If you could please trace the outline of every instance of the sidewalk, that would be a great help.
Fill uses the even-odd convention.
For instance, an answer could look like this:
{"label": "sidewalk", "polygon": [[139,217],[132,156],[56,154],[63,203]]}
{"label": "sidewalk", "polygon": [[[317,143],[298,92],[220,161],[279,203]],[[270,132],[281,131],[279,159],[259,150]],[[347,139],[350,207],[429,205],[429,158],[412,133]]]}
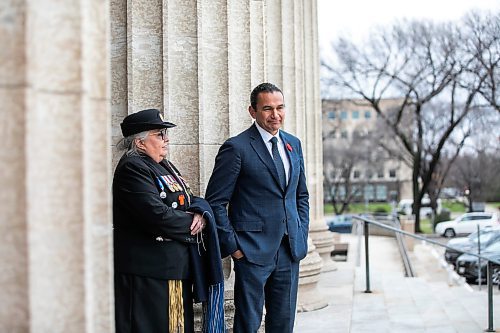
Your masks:
{"label": "sidewalk", "polygon": [[[297,314],[295,329],[296,333],[330,332],[335,333],[369,333],[405,332],[466,333],[483,332],[487,325],[487,298],[484,286],[481,292],[459,286],[450,286],[447,272],[439,263],[440,255],[433,247],[419,243],[411,256],[417,274],[416,278],[405,278],[398,250],[393,237],[370,236],[370,262],[371,294],[364,293],[365,287],[364,253],[363,248],[359,267],[356,266],[358,239],[353,235],[341,234],[342,242],[350,243],[347,262],[336,262],[338,270],[322,274],[318,289],[329,301],[329,307],[315,311]],[[500,292],[495,287],[494,306],[494,327],[500,333]]]}

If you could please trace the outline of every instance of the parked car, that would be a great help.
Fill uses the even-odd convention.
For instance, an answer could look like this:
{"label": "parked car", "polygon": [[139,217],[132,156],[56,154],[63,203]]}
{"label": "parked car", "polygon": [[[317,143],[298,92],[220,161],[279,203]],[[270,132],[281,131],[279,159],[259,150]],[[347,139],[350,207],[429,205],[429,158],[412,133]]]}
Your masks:
{"label": "parked car", "polygon": [[490,226],[491,227],[499,225],[499,221],[497,216],[495,213],[487,212],[474,212],[470,213],[466,213],[460,216],[452,221],[447,221],[438,223],[435,228],[436,233],[443,236],[448,237],[453,237],[460,234],[469,234],[477,231],[477,227],[479,224],[480,229]]}
{"label": "parked car", "polygon": [[[457,258],[457,273],[465,277],[468,282],[474,282],[478,281],[479,277],[478,270],[479,265],[478,264],[479,261],[477,257],[467,254],[463,254]],[[481,255],[489,259],[495,260],[500,263],[500,241],[498,240],[491,244],[481,252]],[[487,268],[487,260],[480,260],[481,274],[481,280],[486,280]],[[500,265],[493,263],[493,270],[495,273],[494,279],[498,282],[498,274]]]}
{"label": "parked car", "polygon": [[348,214],[344,214],[342,215],[338,215],[326,218],[326,222],[330,231],[341,233],[351,233],[352,229],[352,215]]}
{"label": "parked car", "polygon": [[487,227],[483,229],[478,232],[471,233],[468,237],[461,237],[452,239],[448,241],[447,246],[452,247],[457,250],[446,248],[444,256],[446,261],[456,267],[456,262],[459,256],[463,254],[464,251],[476,253],[477,252],[478,238],[481,245],[481,249],[484,249],[491,244],[496,241],[500,240],[500,226],[498,227]]}

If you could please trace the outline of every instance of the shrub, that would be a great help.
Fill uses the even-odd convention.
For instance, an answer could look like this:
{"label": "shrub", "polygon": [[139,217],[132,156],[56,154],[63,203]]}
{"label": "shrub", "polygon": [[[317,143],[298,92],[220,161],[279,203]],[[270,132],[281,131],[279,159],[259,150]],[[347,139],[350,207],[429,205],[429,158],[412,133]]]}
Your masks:
{"label": "shrub", "polygon": [[449,221],[451,218],[450,210],[443,208],[439,214],[437,214],[434,220],[434,228],[437,223],[445,221]]}
{"label": "shrub", "polygon": [[384,207],[379,207],[381,206],[377,207],[376,207],[374,211],[376,213],[386,213],[388,212],[386,208]]}

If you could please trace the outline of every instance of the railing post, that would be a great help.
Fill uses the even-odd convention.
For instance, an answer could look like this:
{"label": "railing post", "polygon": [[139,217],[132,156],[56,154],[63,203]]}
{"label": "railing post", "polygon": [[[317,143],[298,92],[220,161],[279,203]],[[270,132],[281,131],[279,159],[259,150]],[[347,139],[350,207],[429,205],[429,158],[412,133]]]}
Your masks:
{"label": "railing post", "polygon": [[[480,257],[477,258],[478,264],[477,262],[478,272],[478,285],[480,292],[481,290],[482,282],[481,265],[481,261]],[[477,247],[478,245],[478,255],[481,255],[481,240],[480,242],[481,237],[479,224],[477,224],[477,228],[478,242]]]}
{"label": "railing post", "polygon": [[369,229],[368,222],[364,221],[364,226],[365,246],[365,262],[366,282],[366,288],[365,293],[371,293],[370,286],[369,265],[369,240],[368,242],[369,234]]}
{"label": "railing post", "polygon": [[493,272],[493,266],[492,262],[488,260],[487,266],[487,270],[488,298],[488,328],[485,332],[496,332],[496,331],[493,327],[493,280],[492,276]]}

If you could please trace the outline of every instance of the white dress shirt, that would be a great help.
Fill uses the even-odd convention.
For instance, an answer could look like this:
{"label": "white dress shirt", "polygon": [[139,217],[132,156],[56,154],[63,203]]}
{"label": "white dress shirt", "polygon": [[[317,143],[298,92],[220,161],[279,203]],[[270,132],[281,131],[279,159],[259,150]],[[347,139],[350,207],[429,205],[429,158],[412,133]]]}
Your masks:
{"label": "white dress shirt", "polygon": [[[288,185],[289,176],[290,168],[290,163],[287,156],[283,142],[279,135],[279,129],[275,136],[278,140],[277,144],[279,153],[281,158],[283,162],[284,167],[286,176],[286,184]],[[273,136],[272,134],[263,129],[256,121],[255,124],[272,158],[272,144],[270,140]]]}

